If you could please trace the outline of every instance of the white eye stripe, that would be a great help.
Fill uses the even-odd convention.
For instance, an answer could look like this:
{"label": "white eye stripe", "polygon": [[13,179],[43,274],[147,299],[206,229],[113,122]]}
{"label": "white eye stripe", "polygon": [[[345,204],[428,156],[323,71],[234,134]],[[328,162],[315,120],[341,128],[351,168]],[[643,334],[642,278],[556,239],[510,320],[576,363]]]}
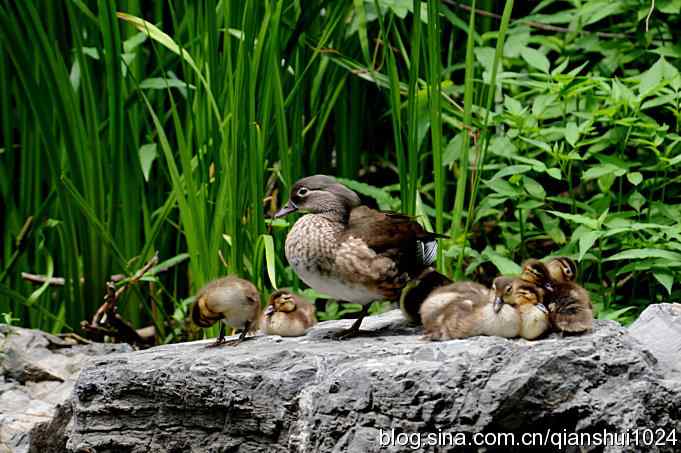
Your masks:
{"label": "white eye stripe", "polygon": [[308,189],[304,187],[302,187],[297,191],[297,195],[299,196],[303,196],[307,195],[308,191]]}

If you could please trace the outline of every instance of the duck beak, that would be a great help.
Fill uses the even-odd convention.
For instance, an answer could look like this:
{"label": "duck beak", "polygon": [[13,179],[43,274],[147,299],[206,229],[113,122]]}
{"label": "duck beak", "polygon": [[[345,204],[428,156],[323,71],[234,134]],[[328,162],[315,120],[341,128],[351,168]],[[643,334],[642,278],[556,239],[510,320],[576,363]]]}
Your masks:
{"label": "duck beak", "polygon": [[283,217],[291,213],[295,212],[298,208],[291,200],[289,200],[286,205],[279,210],[274,214],[274,218],[278,218]]}
{"label": "duck beak", "polygon": [[554,287],[552,283],[548,281],[546,282],[545,282],[543,286],[547,291],[552,292],[554,291]]}
{"label": "duck beak", "polygon": [[502,308],[504,304],[503,300],[502,298],[497,296],[494,300],[493,307],[495,313],[499,313],[499,312]]}

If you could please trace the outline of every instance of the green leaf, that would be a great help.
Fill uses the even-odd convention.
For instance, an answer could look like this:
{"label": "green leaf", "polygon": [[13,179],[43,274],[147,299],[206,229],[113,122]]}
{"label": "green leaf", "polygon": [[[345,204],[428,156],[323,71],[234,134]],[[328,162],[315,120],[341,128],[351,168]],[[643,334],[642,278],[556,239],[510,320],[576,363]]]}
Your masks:
{"label": "green leaf", "polygon": [[506,95],[504,98],[504,105],[509,112],[510,113],[517,116],[521,116],[525,114],[526,111],[522,104],[510,96]]}
{"label": "green leaf", "polygon": [[576,123],[571,121],[572,122],[568,122],[565,128],[565,138],[568,143],[573,147],[575,147],[579,139],[580,133]]}
{"label": "green leaf", "polygon": [[657,0],[655,3],[655,8],[661,12],[667,14],[679,14],[681,10],[681,0]]}
{"label": "green leaf", "polygon": [[189,259],[190,255],[187,253],[181,253],[158,264],[150,269],[145,275],[148,276],[152,276],[157,274],[175,266]]}
{"label": "green leaf", "polygon": [[139,154],[140,162],[145,181],[149,183],[149,177],[153,161],[158,157],[157,145],[153,143],[142,145],[139,150]]}
{"label": "green leaf", "polygon": [[142,89],[154,89],[163,90],[169,88],[176,88],[183,89],[187,88],[191,89],[195,89],[196,87],[181,80],[174,78],[153,77],[155,78],[148,78],[143,80],[138,86]]}
{"label": "green leaf", "polygon": [[482,251],[482,257],[486,259],[494,264],[502,275],[518,275],[521,271],[521,267],[516,263],[510,259],[498,253],[489,247]]}
{"label": "green leaf", "polygon": [[443,153],[443,165],[449,166],[458,161],[460,157],[460,151],[463,145],[464,137],[465,132],[459,132],[450,140],[445,149]]}
{"label": "green leaf", "polygon": [[518,196],[518,191],[507,181],[503,179],[492,179],[494,180],[484,182],[487,186],[496,192],[507,197],[514,197]]}
{"label": "green leaf", "polygon": [[629,182],[635,186],[639,185],[642,182],[643,178],[642,174],[639,172],[631,172],[626,175]]}
{"label": "green leaf", "polygon": [[656,63],[654,63],[652,67],[640,75],[639,84],[639,92],[642,97],[649,95],[656,91],[662,83],[663,79],[664,64],[665,62],[664,57],[660,57]]}
{"label": "green leaf", "polygon": [[174,53],[181,56],[192,68],[195,72],[199,73],[198,67],[189,53],[183,49],[168,35],[153,24],[135,16],[121,12],[117,12],[116,16],[120,19],[130,23],[141,32],[150,37]]}
{"label": "green leaf", "polygon": [[398,209],[400,205],[400,201],[390,195],[388,191],[371,185],[344,178],[337,178],[339,182],[351,189],[363,195],[371,197],[377,201],[381,210],[394,210]]}
{"label": "green leaf", "polygon": [[562,179],[561,172],[562,171],[558,168],[548,168],[546,172],[548,175],[555,179],[560,180]]}
{"label": "green leaf", "polygon": [[548,59],[544,54],[537,50],[530,47],[526,47],[521,50],[521,55],[524,60],[531,66],[545,73],[549,73],[550,63]]}
{"label": "green leaf", "polygon": [[637,212],[640,212],[641,208],[642,208],[646,201],[646,199],[642,194],[637,191],[633,191],[628,198],[628,204],[634,208]]}
{"label": "green leaf", "polygon": [[672,288],[674,281],[674,277],[671,273],[663,271],[655,271],[653,274],[656,280],[664,286],[670,296],[671,296],[672,292]]}
{"label": "green leaf", "polygon": [[603,260],[604,261],[614,261],[630,259],[637,259],[660,258],[676,261],[681,261],[681,253],[661,249],[651,248],[641,248],[637,249],[631,249],[620,252]]}
{"label": "green leaf", "polygon": [[264,243],[265,251],[266,267],[269,280],[273,288],[277,290],[276,273],[276,258],[277,256],[275,252],[273,237],[268,234],[264,234],[260,237],[262,237]]}
{"label": "green leaf", "polygon": [[605,163],[592,166],[585,171],[582,176],[582,180],[586,181],[599,178],[602,176],[607,175],[621,176],[625,174],[627,170],[610,163]]}
{"label": "green leaf", "polygon": [[599,238],[603,236],[604,232],[602,231],[597,231],[593,230],[595,231],[590,231],[584,234],[579,237],[579,252],[578,261],[581,261],[585,256],[588,251],[592,248],[594,244]]}
{"label": "green leaf", "polygon": [[546,197],[546,193],[544,189],[541,184],[540,184],[534,179],[527,176],[523,176],[523,185],[525,189],[532,197],[537,198],[542,200]]}
{"label": "green leaf", "polygon": [[572,222],[586,226],[593,230],[598,230],[598,221],[595,219],[587,217],[582,215],[565,213],[557,211],[553,211],[549,210],[548,212],[556,216]]}

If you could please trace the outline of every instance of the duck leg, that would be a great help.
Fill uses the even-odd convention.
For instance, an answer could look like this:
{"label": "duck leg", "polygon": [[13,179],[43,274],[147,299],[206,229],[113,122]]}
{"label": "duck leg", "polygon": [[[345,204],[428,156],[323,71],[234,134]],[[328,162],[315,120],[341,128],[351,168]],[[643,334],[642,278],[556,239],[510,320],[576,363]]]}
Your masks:
{"label": "duck leg", "polygon": [[219,334],[215,342],[207,346],[210,347],[216,347],[221,345],[225,343],[225,328],[226,328],[224,323],[220,322],[220,327]]}
{"label": "duck leg", "polygon": [[247,322],[242,329],[238,338],[233,340],[223,342],[227,346],[237,346],[244,341],[247,340],[246,336],[247,334],[250,330],[251,326],[251,322]]}
{"label": "duck leg", "polygon": [[339,340],[343,340],[348,339],[354,337],[358,335],[360,331],[360,327],[364,317],[368,315],[369,308],[371,304],[367,304],[363,306],[361,313],[349,329],[343,330],[334,335],[335,339]]}

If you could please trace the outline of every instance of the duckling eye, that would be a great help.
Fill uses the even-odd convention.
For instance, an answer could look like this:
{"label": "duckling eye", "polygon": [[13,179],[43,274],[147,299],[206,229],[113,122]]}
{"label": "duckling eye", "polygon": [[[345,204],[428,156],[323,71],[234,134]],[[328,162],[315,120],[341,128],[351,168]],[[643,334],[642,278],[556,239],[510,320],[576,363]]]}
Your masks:
{"label": "duckling eye", "polygon": [[567,268],[564,268],[564,272],[566,276],[571,277],[573,274],[570,268],[569,267],[565,267]]}
{"label": "duckling eye", "polygon": [[305,197],[308,193],[309,192],[307,188],[303,187],[298,190],[297,195],[301,197]]}
{"label": "duckling eye", "polygon": [[507,286],[505,290],[506,295],[507,294],[510,294],[512,290],[512,287],[511,286]]}

